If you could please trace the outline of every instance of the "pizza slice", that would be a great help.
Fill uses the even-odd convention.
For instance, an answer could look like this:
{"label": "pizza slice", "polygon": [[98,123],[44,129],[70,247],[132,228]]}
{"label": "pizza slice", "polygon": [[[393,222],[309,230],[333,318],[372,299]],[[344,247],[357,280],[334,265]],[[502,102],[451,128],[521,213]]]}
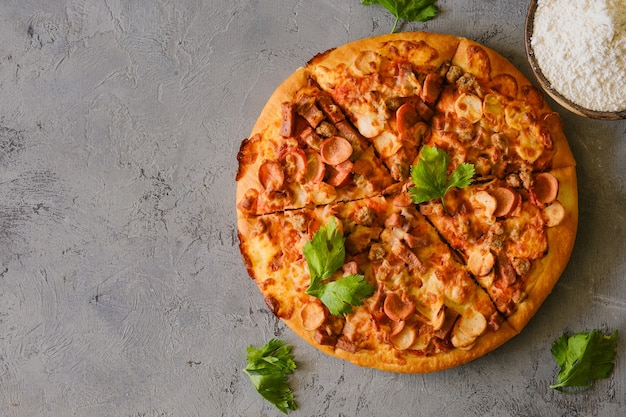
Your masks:
{"label": "pizza slice", "polygon": [[[417,210],[415,206],[392,198],[376,197],[361,200],[244,219],[240,221],[241,250],[250,274],[254,278],[272,311],[308,342],[325,352],[351,361],[355,364],[400,372],[427,372],[457,365],[473,359],[495,348],[516,333],[497,310],[486,292],[478,285],[433,228]],[[316,232],[332,219],[336,220],[345,243],[345,256],[338,269],[324,280],[326,284],[339,282],[346,277],[359,276],[371,286],[373,293],[348,309],[349,313],[337,315],[320,298],[310,295],[310,268],[304,253],[306,244],[312,241]]]}
{"label": "pizza slice", "polygon": [[509,174],[504,180],[495,179],[484,183],[475,183],[465,189],[453,189],[445,196],[445,206],[439,201],[432,201],[421,205],[420,210],[433,224],[448,244],[461,255],[473,277],[486,289],[497,308],[515,328],[520,330],[531,317],[548,294],[563,270],[573,247],[577,222],[575,202],[576,188],[574,167],[569,167],[547,172],[536,173],[526,172]]}
{"label": "pizza slice", "polygon": [[461,39],[444,77],[444,83],[437,101],[431,125],[430,135],[424,140],[424,144],[444,149],[452,155],[454,164],[465,162],[475,165],[478,178],[503,178],[511,173],[523,171],[542,171],[576,165],[564,134],[561,120],[558,114],[550,110],[539,91],[510,63],[492,50],[467,39]]}
{"label": "pizza slice", "polygon": [[453,55],[458,43],[457,37],[419,32],[405,34],[401,37],[390,35],[372,39],[365,39],[317,56],[308,63],[312,75],[323,90],[329,94],[342,107],[361,135],[372,144],[396,181],[402,181],[408,178],[410,166],[416,156],[422,139],[428,132],[428,128],[443,80],[441,72]]}
{"label": "pizza slice", "polygon": [[237,207],[239,215],[252,216],[311,206],[325,205],[335,201],[353,200],[380,194],[393,181],[371,146],[354,128],[328,94],[321,91],[309,78],[305,69],[300,69],[285,81],[271,97],[254,127],[251,136],[243,141],[238,154],[239,168],[237,174]]}

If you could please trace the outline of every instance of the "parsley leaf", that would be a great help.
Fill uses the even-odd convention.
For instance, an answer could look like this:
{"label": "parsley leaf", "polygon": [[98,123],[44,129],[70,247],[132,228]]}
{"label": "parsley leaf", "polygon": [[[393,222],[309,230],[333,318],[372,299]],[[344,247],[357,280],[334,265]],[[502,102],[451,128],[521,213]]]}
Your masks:
{"label": "parsley leaf", "polygon": [[312,241],[306,243],[303,250],[305,258],[309,268],[311,279],[322,280],[326,279],[332,275],[335,271],[343,265],[345,256],[344,239],[337,227],[337,221],[335,217],[331,217],[326,226],[322,226],[313,236]]}
{"label": "parsley leaf", "polygon": [[296,367],[293,356],[291,352],[292,347],[284,344],[282,340],[271,339],[268,343],[257,349],[250,345],[247,349],[247,365],[244,371],[249,377],[258,392],[267,400],[274,405],[281,411],[286,414],[289,410],[296,410],[297,408],[293,394],[288,383],[287,375],[292,374]]}
{"label": "parsley leaf", "polygon": [[337,228],[337,221],[336,217],[331,217],[326,225],[322,226],[313,236],[312,240],[305,245],[303,252],[309,268],[310,278],[310,284],[305,293],[320,299],[333,315],[343,315],[352,313],[352,306],[358,306],[363,304],[363,299],[373,294],[375,288],[365,280],[363,275],[352,274],[327,283],[322,282],[330,277],[343,265],[345,258],[345,240]]}
{"label": "parsley leaf", "polygon": [[394,33],[400,20],[415,21],[426,21],[435,17],[438,13],[438,9],[435,4],[437,0],[363,0],[361,4],[368,6],[374,4],[378,4],[384,7],[396,17],[391,33]]}
{"label": "parsley leaf", "polygon": [[371,295],[374,289],[372,285],[365,281],[363,275],[356,274],[352,274],[335,281],[322,285],[310,287],[307,293],[320,299],[328,308],[331,314],[338,315],[350,314],[352,311],[352,306],[359,306],[363,304],[363,299]]}
{"label": "parsley leaf", "polygon": [[[572,335],[564,334],[553,343],[551,352],[560,368],[557,378],[557,382],[549,387],[564,393],[574,393],[586,390],[591,386],[594,380],[608,378],[613,370],[614,366],[613,360],[616,352],[618,331],[608,336],[598,329],[587,333],[579,333]],[[566,388],[578,387],[572,390]]]}
{"label": "parsley leaf", "polygon": [[414,185],[408,189],[413,202],[417,204],[438,198],[440,198],[445,211],[444,195],[453,187],[464,188],[472,183],[475,170],[472,164],[463,163],[457,166],[450,176],[447,175],[450,157],[446,152],[438,148],[429,146],[424,146],[417,164],[411,167],[411,180]]}

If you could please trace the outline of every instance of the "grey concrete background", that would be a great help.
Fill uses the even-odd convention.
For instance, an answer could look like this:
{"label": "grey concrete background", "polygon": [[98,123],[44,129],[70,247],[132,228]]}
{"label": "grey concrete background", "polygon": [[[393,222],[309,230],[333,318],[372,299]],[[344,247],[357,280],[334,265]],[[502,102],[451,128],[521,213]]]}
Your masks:
{"label": "grey concrete background", "polygon": [[[297,338],[270,314],[239,258],[234,209],[236,152],[268,97],[281,80],[317,53],[362,37],[384,34],[392,28],[393,17],[379,6],[363,7],[358,0],[145,0],[1,0],[0,5],[0,415],[11,417],[69,417],[278,416],[279,412],[257,394],[243,372],[246,346],[278,337],[293,345],[299,368],[290,380],[300,409],[293,416],[626,416],[626,365],[623,340],[626,335],[626,122],[599,122],[572,115],[553,103],[566,122],[566,131],[578,162],[580,189],[580,230],[571,262],[551,296],[523,332],[498,350],[465,366],[429,375],[401,375],[360,368],[323,355]],[[530,76],[524,53],[523,30],[527,1],[439,0],[441,14],[431,22],[403,24],[400,31],[424,30],[468,36],[497,50]],[[581,331],[597,328],[622,332],[614,375],[583,394],[564,396],[549,389],[558,369],[550,353],[551,342],[565,331]]]}

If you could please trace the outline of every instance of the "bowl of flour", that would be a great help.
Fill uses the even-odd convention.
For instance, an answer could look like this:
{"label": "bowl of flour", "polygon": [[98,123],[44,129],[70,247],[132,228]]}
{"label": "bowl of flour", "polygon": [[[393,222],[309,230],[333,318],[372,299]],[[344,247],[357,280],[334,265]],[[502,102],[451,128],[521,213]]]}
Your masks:
{"label": "bowl of flour", "polygon": [[526,51],[530,65],[540,85],[554,100],[567,109],[585,117],[608,120],[626,119],[626,0],[531,0],[526,21]]}

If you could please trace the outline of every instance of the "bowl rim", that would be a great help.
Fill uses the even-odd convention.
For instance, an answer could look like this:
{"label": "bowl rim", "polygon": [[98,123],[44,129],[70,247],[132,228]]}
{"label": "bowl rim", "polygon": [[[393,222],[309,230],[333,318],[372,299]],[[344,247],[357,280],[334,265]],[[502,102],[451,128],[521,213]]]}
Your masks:
{"label": "bowl rim", "polygon": [[626,110],[622,110],[613,112],[609,111],[601,111],[591,110],[584,107],[573,102],[554,89],[549,81],[542,71],[536,59],[531,43],[534,27],[534,17],[537,7],[538,0],[530,0],[525,21],[524,37],[524,41],[527,59],[534,75],[540,85],[555,101],[568,110],[585,117],[603,120],[619,120],[626,119]]}

